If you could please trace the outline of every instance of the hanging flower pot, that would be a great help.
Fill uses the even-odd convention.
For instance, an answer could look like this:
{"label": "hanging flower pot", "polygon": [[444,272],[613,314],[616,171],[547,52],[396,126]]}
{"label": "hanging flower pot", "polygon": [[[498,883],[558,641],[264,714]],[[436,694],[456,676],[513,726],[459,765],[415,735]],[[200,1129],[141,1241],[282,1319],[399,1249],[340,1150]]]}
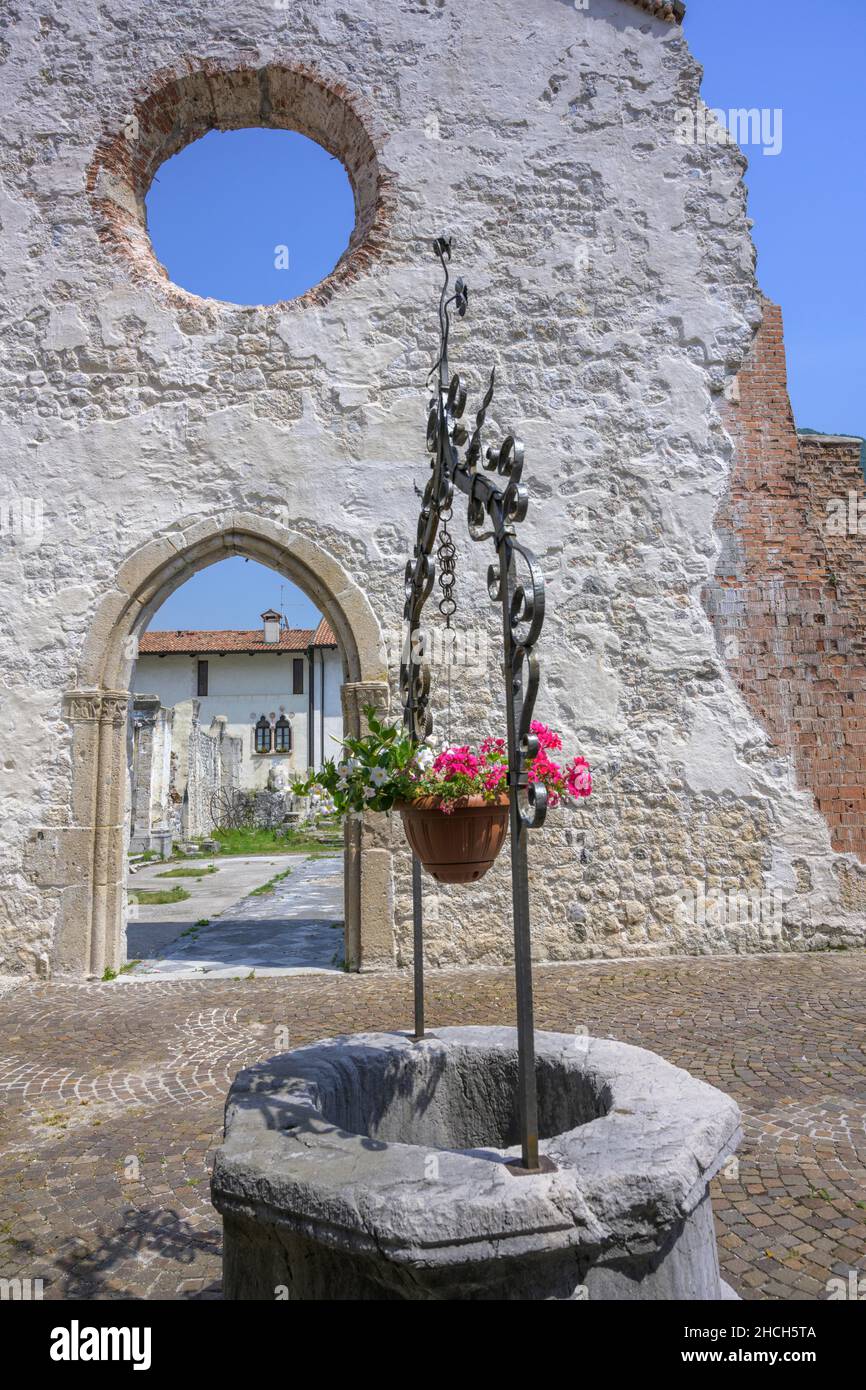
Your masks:
{"label": "hanging flower pot", "polygon": [[498,793],[493,801],[485,800],[482,795],[470,795],[450,804],[447,811],[443,810],[442,798],[438,796],[421,796],[410,802],[396,802],[394,808],[400,812],[409,844],[428,873],[440,883],[470,883],[479,881],[489,870],[502,848],[508,831],[509,799],[506,793]]}
{"label": "hanging flower pot", "polygon": [[[417,745],[401,726],[384,724],[369,705],[364,710],[370,732],[360,737],[345,737],[340,760],[328,760],[321,769],[293,785],[297,794],[327,793],[338,814],[399,811],[409,843],[425,869],[439,882],[471,884],[483,878],[500,852],[508,832],[509,804],[507,791],[508,761],[505,739],[489,736],[476,749],[466,745],[446,745],[437,753],[427,745]],[[562,747],[559,734],[534,720],[530,727],[537,745],[527,767],[527,779],[546,788],[548,808],[555,808],[566,797],[573,801],[591,793],[591,773],[585,759],[577,757],[563,767],[549,755]]]}

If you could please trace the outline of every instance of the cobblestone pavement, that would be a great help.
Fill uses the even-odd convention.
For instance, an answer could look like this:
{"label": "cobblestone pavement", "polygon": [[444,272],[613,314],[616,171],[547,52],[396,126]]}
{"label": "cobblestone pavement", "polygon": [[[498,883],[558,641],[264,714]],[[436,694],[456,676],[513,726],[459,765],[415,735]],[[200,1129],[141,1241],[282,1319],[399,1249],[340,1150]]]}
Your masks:
{"label": "cobblestone pavement", "polygon": [[342,855],[314,858],[281,859],[270,893],[250,893],[204,926],[190,925],[175,939],[161,948],[157,956],[139,961],[122,979],[134,983],[143,977],[176,980],[207,976],[213,978],[242,978],[253,972],[258,976],[284,975],[313,970],[335,970],[341,968],[343,957],[343,892]]}
{"label": "cobblestone pavement", "polygon": [[[411,1022],[411,979],[396,974],[363,976],[327,974],[261,979],[78,985],[30,984],[0,989],[0,1277],[42,1278],[46,1298],[182,1298],[219,1296],[221,1229],[208,1200],[208,1169],[220,1135],[225,1090],[240,1066],[292,1045],[347,1031],[402,1028]],[[713,1184],[724,1276],[745,1299],[827,1298],[829,1278],[866,1270],[866,952],[829,955],[548,966],[536,971],[536,1013],[539,1028],[587,1031],[650,1047],[735,1096],[746,1114],[746,1135],[738,1165]],[[428,996],[429,1024],[514,1022],[512,984],[508,970],[430,972]]]}

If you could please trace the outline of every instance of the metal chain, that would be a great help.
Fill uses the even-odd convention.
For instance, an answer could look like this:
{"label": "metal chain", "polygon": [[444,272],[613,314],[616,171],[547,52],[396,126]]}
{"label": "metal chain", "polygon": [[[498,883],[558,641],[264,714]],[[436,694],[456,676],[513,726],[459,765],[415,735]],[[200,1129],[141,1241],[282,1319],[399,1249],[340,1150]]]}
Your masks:
{"label": "metal chain", "polygon": [[[448,529],[448,523],[452,517],[452,510],[450,506],[441,512],[437,556],[438,583],[443,594],[437,606],[445,619],[445,628],[451,630],[451,620],[457,609],[457,603],[453,592],[456,581],[456,548]],[[445,651],[447,690],[446,731],[447,741],[451,743],[451,679],[452,649],[446,645]]]}
{"label": "metal chain", "polygon": [[438,603],[438,607],[444,618],[447,630],[451,628],[451,620],[458,606],[452,592],[456,582],[456,548],[449,532],[447,523],[452,518],[452,508],[441,511],[437,556],[438,583],[443,595]]}

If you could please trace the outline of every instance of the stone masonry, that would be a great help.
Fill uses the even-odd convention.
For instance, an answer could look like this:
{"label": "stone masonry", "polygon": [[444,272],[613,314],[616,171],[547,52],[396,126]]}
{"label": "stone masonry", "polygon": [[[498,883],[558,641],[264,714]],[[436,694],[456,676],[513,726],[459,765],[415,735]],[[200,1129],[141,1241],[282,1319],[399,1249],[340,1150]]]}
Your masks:
{"label": "stone masonry", "polygon": [[[3,677],[0,806],[0,972],[100,976],[123,960],[128,826],[127,717],[137,638],[167,594],[205,565],[232,553],[263,560],[305,588],[332,625],[343,656],[346,726],[358,730],[364,705],[392,701],[404,571],[424,475],[425,381],[437,343],[435,234],[454,234],[455,269],[471,282],[470,317],[455,326],[450,350],[476,408],[492,361],[498,368],[489,439],[513,429],[526,440],[530,509],[521,535],[541,556],[549,587],[538,712],[594,763],[596,794],[578,813],[554,812],[532,848],[535,952],[545,959],[836,946],[864,940],[858,863],[835,825],[836,843],[789,744],[775,742],[720,652],[700,595],[715,583],[735,443],[725,400],[761,320],[738,149],[675,142],[675,111],[699,100],[700,73],[677,22],[680,4],[595,0],[586,10],[558,1],[359,0],[354,6],[192,0],[183,6],[128,0],[105,7],[17,0],[2,30],[0,399],[3,502],[20,507],[20,536],[0,536],[0,669]],[[356,231],[334,273],[299,300],[257,309],[198,299],[168,282],[147,239],[143,197],[162,160],[210,128],[287,127],[311,136],[345,164],[356,193]],[[409,865],[399,828],[373,817],[346,830],[347,960],[365,970],[407,962],[410,954]],[[488,643],[481,666],[436,673],[436,735],[477,739],[503,727],[496,610],[485,601],[489,543],[472,545],[456,509],[458,623]],[[502,860],[476,891],[431,895],[427,944],[431,962],[495,963],[511,959],[508,864]],[[683,902],[714,890],[782,899],[772,923],[690,911]]]}

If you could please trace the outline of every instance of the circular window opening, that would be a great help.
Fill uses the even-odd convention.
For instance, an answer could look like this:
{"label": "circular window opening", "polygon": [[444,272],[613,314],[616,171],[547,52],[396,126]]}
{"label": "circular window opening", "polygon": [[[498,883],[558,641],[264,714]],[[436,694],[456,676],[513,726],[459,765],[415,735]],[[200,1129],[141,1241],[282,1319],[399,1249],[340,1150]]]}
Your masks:
{"label": "circular window opening", "polygon": [[347,172],[340,161],[310,139],[294,131],[256,128],[210,132],[161,164],[146,196],[147,229],[157,258],[173,283],[196,295],[244,305],[269,305],[300,296],[331,274],[349,244],[355,221],[354,195]]}
{"label": "circular window opening", "polygon": [[330,81],[306,66],[240,67],[210,59],[201,69],[165,70],[152,79],[148,92],[98,146],[87,176],[102,244],[122,255],[133,277],[160,287],[177,307],[221,299],[234,304],[326,303],[340,283],[361,274],[384,250],[393,201],[388,177],[380,171],[377,147],[363,103],[339,81]]}

